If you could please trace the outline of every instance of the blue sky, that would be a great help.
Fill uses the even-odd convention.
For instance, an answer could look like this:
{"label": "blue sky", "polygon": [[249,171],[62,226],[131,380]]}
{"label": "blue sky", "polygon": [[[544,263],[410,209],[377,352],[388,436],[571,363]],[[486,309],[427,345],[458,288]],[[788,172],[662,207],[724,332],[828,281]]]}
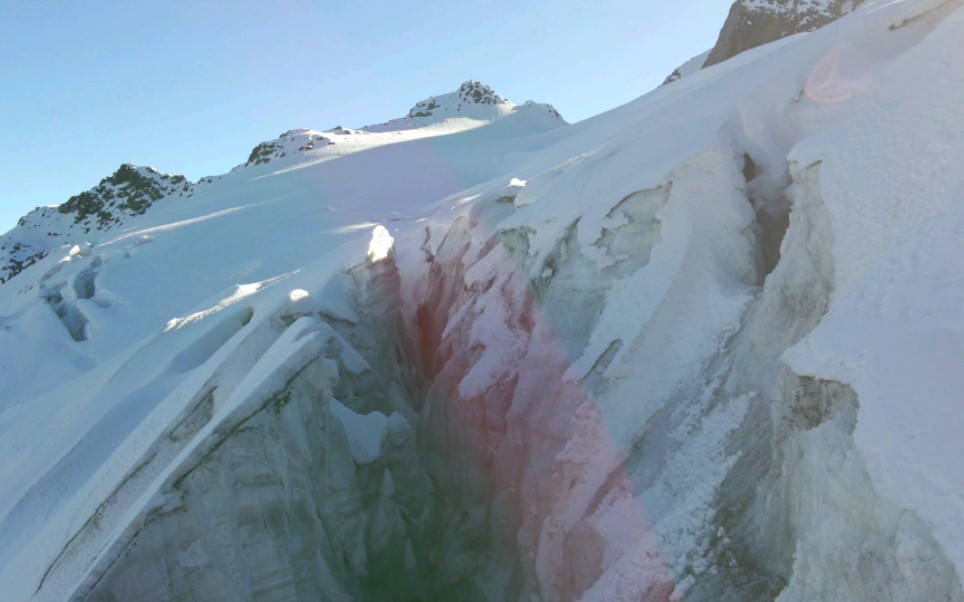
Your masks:
{"label": "blue sky", "polygon": [[403,115],[418,99],[455,90],[464,79],[479,79],[516,103],[530,99],[554,104],[571,123],[630,101],[657,86],[675,66],[713,45],[731,0],[525,2],[521,0],[421,2],[330,0],[143,2],[73,2],[0,0],[0,181],[0,233],[14,226],[18,218],[35,206],[60,203],[95,184],[125,161],[195,178],[224,172],[244,161],[252,147],[290,128],[358,127]]}

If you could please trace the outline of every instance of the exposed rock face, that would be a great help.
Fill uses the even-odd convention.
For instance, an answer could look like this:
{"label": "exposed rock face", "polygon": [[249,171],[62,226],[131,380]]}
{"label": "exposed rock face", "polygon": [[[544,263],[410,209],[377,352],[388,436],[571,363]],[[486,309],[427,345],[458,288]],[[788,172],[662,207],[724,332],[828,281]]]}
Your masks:
{"label": "exposed rock face", "polygon": [[722,62],[747,50],[799,33],[816,30],[853,11],[863,0],[737,0],[732,6],[715,46],[710,50],[688,61],[673,71],[664,81],[662,85],[672,83],[706,67]]}
{"label": "exposed rock face", "polygon": [[737,0],[732,6],[717,43],[702,66],[706,67],[716,64],[752,48],[798,33],[815,30],[854,10],[864,0]]}
{"label": "exposed rock face", "polygon": [[58,212],[72,217],[75,224],[81,225],[87,230],[95,227],[102,230],[113,228],[132,216],[142,214],[155,202],[167,196],[189,196],[192,192],[194,186],[181,175],[163,174],[150,167],[139,167],[124,163],[112,176],[103,179],[96,187],[73,197],[58,207]]}
{"label": "exposed rock face", "polygon": [[439,97],[434,96],[417,103],[408,113],[408,117],[429,117],[439,110],[443,111],[458,110],[464,105],[498,105],[508,103],[507,99],[498,94],[487,85],[474,80],[470,80],[463,83],[455,93]]}
{"label": "exposed rock face", "polygon": [[146,212],[156,203],[166,198],[185,198],[193,196],[197,184],[191,183],[183,175],[162,173],[151,167],[142,167],[124,163],[113,174],[101,180],[98,185],[69,199],[59,206],[38,208],[21,218],[14,229],[0,237],[0,283],[5,282],[44,257],[53,249],[63,244],[83,242],[83,236],[94,230],[99,231],[111,230]]}
{"label": "exposed rock face", "polygon": [[[266,164],[273,160],[300,154],[335,143],[330,135],[308,129],[294,129],[282,133],[276,140],[263,142],[252,150],[244,167]],[[344,134],[349,131],[343,128],[335,128],[334,133]]]}

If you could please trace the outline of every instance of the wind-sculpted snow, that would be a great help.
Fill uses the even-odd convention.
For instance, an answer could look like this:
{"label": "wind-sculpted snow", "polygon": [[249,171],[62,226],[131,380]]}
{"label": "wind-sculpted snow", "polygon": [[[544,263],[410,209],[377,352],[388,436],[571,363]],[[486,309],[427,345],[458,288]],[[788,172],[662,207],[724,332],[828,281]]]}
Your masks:
{"label": "wind-sculpted snow", "polygon": [[561,128],[513,118],[396,124],[396,130],[288,131],[291,145],[321,134],[337,141],[233,170],[182,203],[163,203],[115,232],[43,259],[0,288],[5,398],[0,408],[0,587],[15,600],[226,599],[319,600],[963,600],[960,413],[961,307],[961,193],[964,11],[960,1],[868,2],[864,8],[813,33],[758,49],[585,122]]}

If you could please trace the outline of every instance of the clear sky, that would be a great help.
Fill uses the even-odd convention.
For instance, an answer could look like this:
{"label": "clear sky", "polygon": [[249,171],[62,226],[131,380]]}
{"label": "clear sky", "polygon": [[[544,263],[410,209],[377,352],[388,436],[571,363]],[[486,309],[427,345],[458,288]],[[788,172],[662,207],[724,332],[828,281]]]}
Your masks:
{"label": "clear sky", "polygon": [[19,217],[37,205],[57,204],[94,185],[126,161],[196,178],[225,172],[246,159],[250,149],[290,128],[358,127],[402,116],[417,100],[454,90],[466,79],[479,79],[517,104],[529,99],[553,104],[572,123],[632,100],[657,86],[679,64],[714,45],[731,0],[620,1],[422,0],[417,2],[336,0],[210,1],[201,0],[60,2],[52,0],[0,0],[0,215],[0,233],[14,226]]}

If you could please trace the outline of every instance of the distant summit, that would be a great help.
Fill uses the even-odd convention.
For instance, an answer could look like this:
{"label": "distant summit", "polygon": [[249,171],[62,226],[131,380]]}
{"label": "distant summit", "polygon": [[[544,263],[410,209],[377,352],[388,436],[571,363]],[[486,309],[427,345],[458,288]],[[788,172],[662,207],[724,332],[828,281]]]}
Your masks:
{"label": "distant summit", "polygon": [[738,0],[732,6],[717,43],[704,63],[704,67],[714,65],[747,50],[794,34],[816,30],[853,11],[864,0]]}
{"label": "distant summit", "polygon": [[490,86],[476,80],[467,80],[454,92],[433,96],[416,103],[403,118],[395,119],[388,122],[363,128],[365,131],[382,132],[397,129],[408,129],[436,124],[451,119],[465,119],[491,121],[513,115],[526,115],[532,120],[554,128],[567,123],[552,105],[529,100],[519,106],[493,90]]}
{"label": "distant summit", "polygon": [[475,80],[465,81],[455,92],[429,97],[416,103],[405,116],[383,123],[352,129],[341,126],[322,131],[303,128],[289,130],[279,135],[276,139],[262,142],[253,148],[246,162],[234,169],[260,166],[271,163],[274,169],[280,159],[289,162],[309,156],[320,159],[352,152],[357,149],[398,141],[384,139],[376,135],[416,129],[448,122],[455,129],[477,128],[480,122],[492,122],[508,117],[520,119],[521,134],[530,129],[532,133],[568,124],[552,105],[530,101],[517,105],[493,90],[490,86]]}
{"label": "distant summit", "polygon": [[460,112],[463,105],[502,105],[515,106],[505,98],[495,92],[492,88],[485,84],[474,80],[469,80],[461,85],[456,92],[440,96],[433,96],[417,103],[408,113],[408,118],[420,118],[431,117],[437,114],[451,111]]}
{"label": "distant summit", "polygon": [[192,197],[197,184],[190,183],[183,175],[162,173],[151,167],[134,166],[125,162],[112,175],[102,179],[95,187],[71,197],[64,203],[58,206],[39,207],[20,219],[16,228],[0,237],[0,283],[5,282],[27,267],[44,258],[51,250],[93,231],[106,231],[127,223],[131,218],[143,214],[157,202],[167,197]]}
{"label": "distant summit", "polygon": [[[378,146],[399,142],[399,133],[404,132],[409,139],[499,124],[498,136],[522,136],[555,128],[567,124],[552,105],[527,101],[521,105],[516,105],[480,81],[468,80],[453,92],[428,98],[415,104],[406,116],[383,124],[356,129],[339,126],[323,131],[302,128],[285,131],[275,139],[259,143],[250,152],[245,162],[235,167],[233,171],[255,168],[272,171],[295,164],[323,161]],[[216,178],[206,177],[193,184],[182,175],[162,173],[153,168],[124,163],[111,175],[103,179],[94,187],[71,197],[62,204],[37,208],[20,219],[16,227],[0,237],[0,285],[60,247],[97,239],[97,233],[120,227],[136,216],[141,215],[166,198],[191,198],[200,186],[212,183]],[[441,129],[427,128],[438,125]]]}
{"label": "distant summit", "polygon": [[664,85],[676,81],[701,69],[724,61],[745,51],[795,34],[816,30],[853,11],[865,0],[737,0],[733,4],[715,45],[711,50],[694,58],[678,68],[664,80]]}
{"label": "distant summit", "polygon": [[334,144],[331,138],[320,132],[308,129],[303,128],[286,131],[275,140],[260,143],[252,150],[244,166],[261,165],[269,162],[274,159],[279,159],[297,153],[315,149]]}
{"label": "distant summit", "polygon": [[57,208],[58,212],[73,218],[73,222],[87,231],[93,228],[104,230],[119,225],[129,217],[142,214],[155,202],[167,196],[191,196],[194,186],[181,174],[164,174],[151,167],[141,167],[124,163],[112,175],[101,180],[96,187],[74,196]]}

